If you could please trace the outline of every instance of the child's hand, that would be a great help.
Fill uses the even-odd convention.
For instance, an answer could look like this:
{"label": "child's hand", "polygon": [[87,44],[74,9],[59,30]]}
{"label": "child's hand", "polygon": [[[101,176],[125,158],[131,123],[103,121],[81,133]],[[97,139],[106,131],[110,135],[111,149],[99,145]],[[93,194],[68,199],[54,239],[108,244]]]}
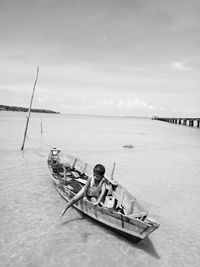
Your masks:
{"label": "child's hand", "polygon": [[95,206],[96,206],[100,203],[97,201],[95,201],[91,203]]}

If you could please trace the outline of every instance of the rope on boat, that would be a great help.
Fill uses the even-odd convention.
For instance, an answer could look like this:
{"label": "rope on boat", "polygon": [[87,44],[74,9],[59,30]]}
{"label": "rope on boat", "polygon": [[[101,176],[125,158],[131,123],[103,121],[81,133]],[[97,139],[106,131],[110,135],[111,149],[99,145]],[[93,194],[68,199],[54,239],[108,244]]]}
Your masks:
{"label": "rope on boat", "polygon": [[[70,160],[73,166],[75,165],[79,168],[77,169],[83,170],[80,172],[84,173],[87,173],[88,176],[92,175],[93,169],[92,165],[88,164],[76,157],[66,153],[65,154],[61,153],[60,157],[61,161],[65,162]],[[53,148],[57,147],[55,144],[54,146],[44,142],[42,140],[38,140],[34,138],[33,138],[29,135],[27,135],[27,139],[31,139],[33,141],[47,146],[51,148]],[[115,162],[114,164],[111,176],[106,173],[105,174],[105,178],[110,182],[112,182],[113,177],[115,168]],[[112,177],[111,179],[108,177]]]}
{"label": "rope on boat", "polygon": [[27,139],[30,139],[38,143],[43,144],[49,147],[54,148],[56,147],[51,145],[47,143],[46,143],[41,140],[38,140],[29,136],[30,135],[27,135]]}

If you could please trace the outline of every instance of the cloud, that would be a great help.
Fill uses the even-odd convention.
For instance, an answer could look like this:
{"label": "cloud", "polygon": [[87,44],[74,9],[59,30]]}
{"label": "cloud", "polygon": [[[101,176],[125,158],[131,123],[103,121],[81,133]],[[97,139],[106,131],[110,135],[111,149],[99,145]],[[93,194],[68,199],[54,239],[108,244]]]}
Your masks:
{"label": "cloud", "polygon": [[107,106],[113,106],[114,104],[114,102],[109,100],[103,100],[102,103],[102,105]]}
{"label": "cloud", "polygon": [[120,108],[121,108],[125,106],[125,102],[121,100],[119,100],[117,104],[117,107]]}
{"label": "cloud", "polygon": [[198,109],[192,108],[194,109],[189,108],[191,109],[186,109],[186,112],[196,114],[194,113],[199,114],[200,112],[200,110]]}
{"label": "cloud", "polygon": [[142,108],[147,107],[147,103],[142,101],[138,99],[135,99],[133,102],[133,106],[136,107],[144,107]]}
{"label": "cloud", "polygon": [[152,110],[157,109],[155,106],[150,105],[149,108],[150,109]]}
{"label": "cloud", "polygon": [[38,99],[38,102],[47,102],[48,99],[43,97],[38,97],[37,101]]}
{"label": "cloud", "polygon": [[183,62],[173,62],[172,64],[172,68],[176,69],[177,70],[185,71],[192,70],[192,68],[188,66],[185,66],[187,65]]}
{"label": "cloud", "polygon": [[136,99],[130,100],[132,99],[125,100],[121,99],[114,101],[109,100],[105,100],[98,102],[94,103],[93,107],[94,106],[98,106],[111,107],[115,108],[114,107],[122,109],[122,108],[125,109],[148,109],[153,110],[151,109],[156,109],[158,108],[154,106],[138,99],[137,97]]}
{"label": "cloud", "polygon": [[137,99],[132,100],[128,100],[124,101],[125,100],[119,100],[117,104],[117,105],[120,109],[122,107],[131,109],[129,108],[144,108],[148,107],[148,104],[136,98]]}

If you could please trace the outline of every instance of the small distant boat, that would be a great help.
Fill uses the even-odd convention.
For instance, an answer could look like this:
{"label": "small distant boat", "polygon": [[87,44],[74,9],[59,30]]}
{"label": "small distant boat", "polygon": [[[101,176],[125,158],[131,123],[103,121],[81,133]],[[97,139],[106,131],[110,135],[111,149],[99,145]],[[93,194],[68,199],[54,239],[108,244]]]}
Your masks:
{"label": "small distant boat", "polygon": [[[106,196],[102,202],[99,205],[95,206],[88,200],[82,199],[74,203],[74,207],[85,214],[115,231],[127,237],[130,237],[135,243],[145,238],[159,227],[159,224],[153,219],[149,217],[147,212],[129,192],[113,179],[107,175],[105,175],[107,182],[113,189],[112,195]],[[84,186],[87,180],[92,174],[92,168],[87,164],[70,155],[64,155],[59,149],[52,149],[49,154],[48,159],[48,167],[56,189],[63,198],[68,201]]]}
{"label": "small distant boat", "polygon": [[131,145],[123,145],[124,148],[133,148],[135,146]]}

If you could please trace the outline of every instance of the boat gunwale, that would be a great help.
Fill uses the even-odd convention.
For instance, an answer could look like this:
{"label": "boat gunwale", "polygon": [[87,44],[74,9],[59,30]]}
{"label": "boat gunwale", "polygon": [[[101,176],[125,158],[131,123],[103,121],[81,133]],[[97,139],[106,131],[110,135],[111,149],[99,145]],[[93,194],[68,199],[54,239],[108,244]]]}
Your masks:
{"label": "boat gunwale", "polygon": [[[115,211],[110,209],[103,206],[94,206],[90,201],[81,199],[78,202],[73,205],[75,208],[91,218],[97,221],[102,223],[107,226],[117,230],[123,233],[143,239],[148,236],[151,232],[155,231],[159,226],[158,222],[152,223],[140,220],[140,219],[132,217],[129,216]],[[72,196],[76,194],[76,193],[71,190],[66,186],[68,185],[61,184],[60,175],[56,173],[54,173],[52,167],[49,162],[51,151],[48,158],[48,168],[51,174],[51,178],[52,178],[57,191],[58,191],[61,196],[68,202],[70,198],[67,197],[67,194]],[[141,231],[134,231],[134,229],[129,230],[129,229],[110,223],[112,222],[106,221],[102,218],[97,218],[93,215],[88,212],[88,211],[81,207],[85,206],[85,205],[91,208],[97,212],[107,216],[112,217],[116,220],[122,221],[122,226],[124,224],[123,223],[128,224],[141,229]],[[130,194],[126,189],[119,184],[121,188],[122,188],[127,192]],[[81,183],[77,181],[77,183],[81,184]]]}

